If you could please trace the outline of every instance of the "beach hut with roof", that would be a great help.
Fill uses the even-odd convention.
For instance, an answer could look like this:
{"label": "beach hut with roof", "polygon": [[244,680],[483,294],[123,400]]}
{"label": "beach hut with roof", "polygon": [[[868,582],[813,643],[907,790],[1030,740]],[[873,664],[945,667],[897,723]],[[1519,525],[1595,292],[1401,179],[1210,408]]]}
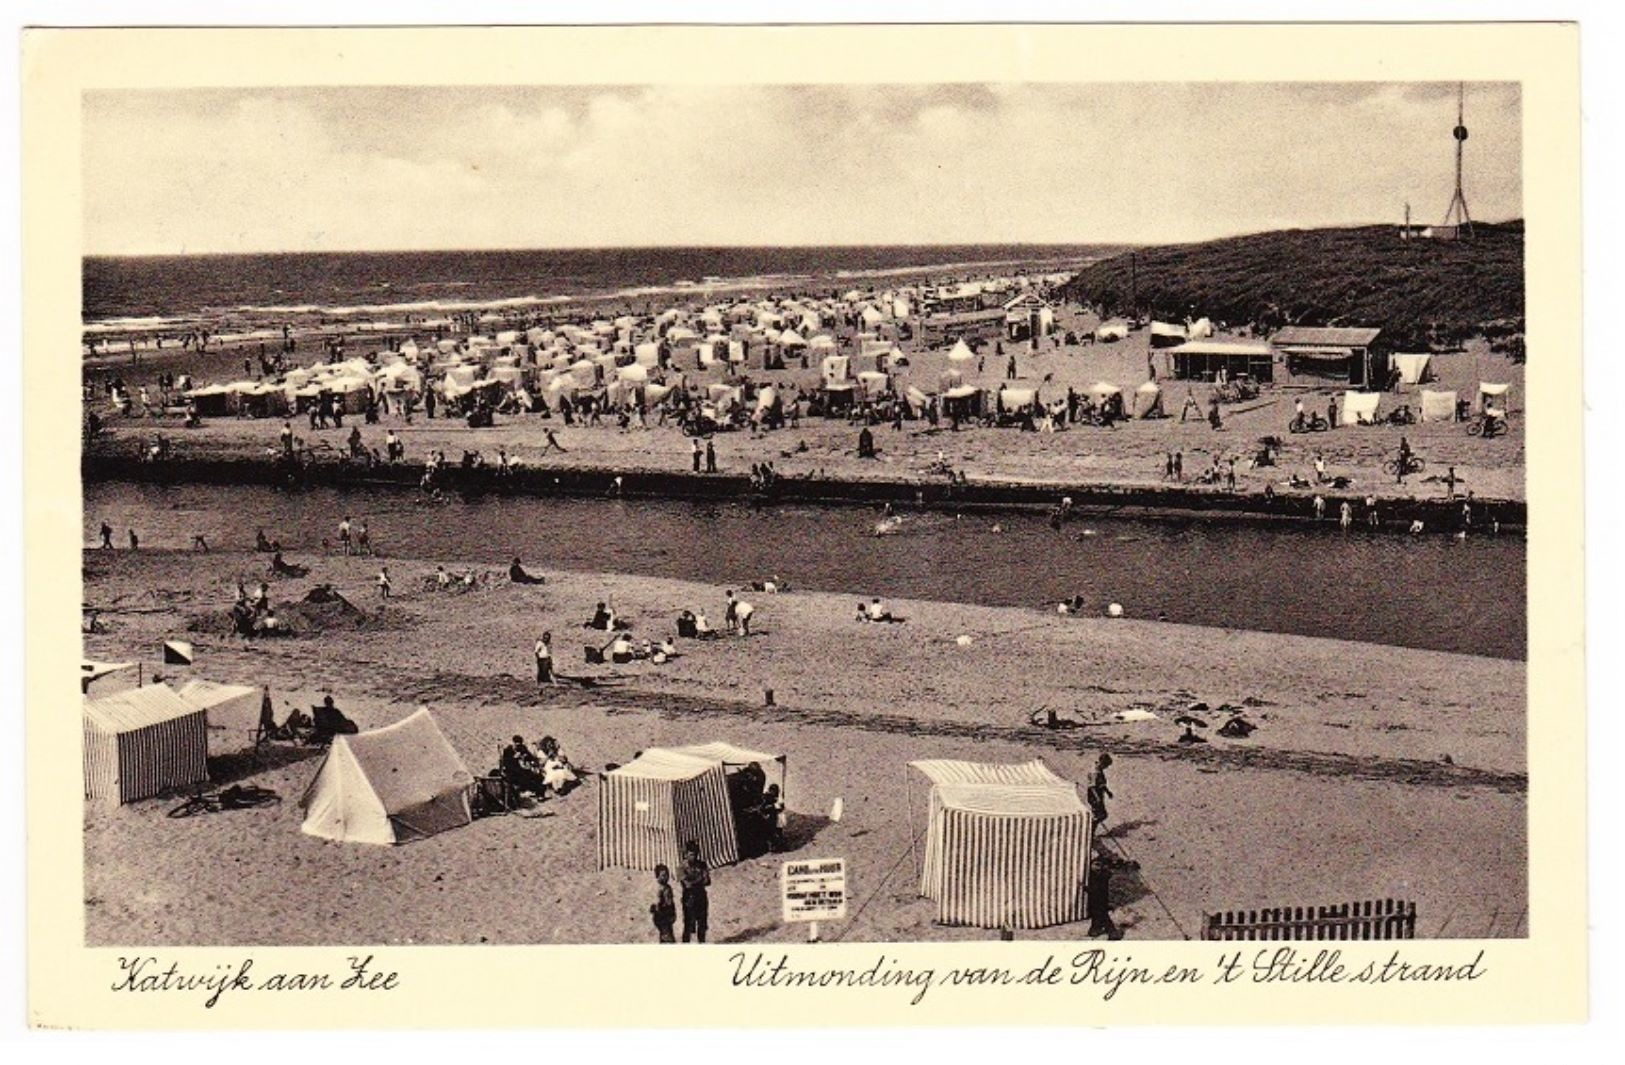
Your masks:
{"label": "beach hut with roof", "polygon": [[1085,896],[1094,825],[1073,784],[1053,773],[1037,759],[1027,763],[1009,765],[950,760],[924,760],[908,763],[931,783],[919,893],[937,902],[937,923],[988,928],[1035,929],[1081,920],[1085,915]]}
{"label": "beach hut with roof", "polygon": [[653,869],[659,863],[675,869],[681,865],[681,848],[689,841],[698,842],[706,862],[714,867],[736,863],[740,855],[737,829],[729,795],[728,774],[753,763],[777,770],[779,786],[783,789],[786,763],[783,756],[736,747],[724,742],[683,747],[646,749],[631,762],[602,774],[599,792],[599,868]]}
{"label": "beach hut with roof", "polygon": [[83,714],[85,798],[118,806],[154,796],[170,789],[184,788],[207,781],[207,718],[204,709],[194,706],[165,684],[151,684],[84,701]]}
{"label": "beach hut with roof", "polygon": [[302,832],[330,840],[390,845],[408,842],[472,823],[469,794],[474,779],[426,707],[390,726],[352,735],[337,736],[299,804],[306,811]]}

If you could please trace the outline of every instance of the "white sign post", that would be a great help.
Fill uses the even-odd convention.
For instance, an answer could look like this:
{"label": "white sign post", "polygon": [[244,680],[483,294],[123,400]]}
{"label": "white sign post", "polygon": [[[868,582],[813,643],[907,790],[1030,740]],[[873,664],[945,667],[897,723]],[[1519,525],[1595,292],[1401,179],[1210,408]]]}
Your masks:
{"label": "white sign post", "polygon": [[818,942],[818,922],[825,920],[841,920],[846,918],[847,898],[845,860],[836,858],[785,861],[781,868],[782,918],[786,923],[809,922],[808,942]]}

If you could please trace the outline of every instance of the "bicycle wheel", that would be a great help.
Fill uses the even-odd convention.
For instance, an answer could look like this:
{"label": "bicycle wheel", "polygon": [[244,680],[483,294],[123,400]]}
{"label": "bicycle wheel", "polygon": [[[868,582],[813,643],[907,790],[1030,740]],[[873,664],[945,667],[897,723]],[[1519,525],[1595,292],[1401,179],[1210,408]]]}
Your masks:
{"label": "bicycle wheel", "polygon": [[1397,460],[1388,460],[1382,465],[1382,470],[1385,475],[1392,476],[1397,475],[1399,468]]}
{"label": "bicycle wheel", "polygon": [[210,800],[206,796],[198,795],[188,799],[168,812],[169,818],[183,818],[192,816],[199,813],[210,812],[214,808]]}
{"label": "bicycle wheel", "polygon": [[1468,424],[1467,432],[1469,436],[1477,437],[1482,435],[1484,431],[1483,423],[1479,420]]}

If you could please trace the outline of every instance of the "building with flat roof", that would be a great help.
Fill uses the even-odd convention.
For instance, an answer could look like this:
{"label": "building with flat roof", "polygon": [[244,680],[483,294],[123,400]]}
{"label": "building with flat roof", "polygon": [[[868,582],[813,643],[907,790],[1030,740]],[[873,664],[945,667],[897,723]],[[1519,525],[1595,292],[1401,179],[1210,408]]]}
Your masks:
{"label": "building with flat roof", "polygon": [[1388,378],[1388,359],[1380,341],[1381,329],[1366,327],[1327,327],[1287,326],[1270,336],[1270,342],[1280,356],[1288,377],[1305,377],[1342,382],[1359,387],[1382,387]]}

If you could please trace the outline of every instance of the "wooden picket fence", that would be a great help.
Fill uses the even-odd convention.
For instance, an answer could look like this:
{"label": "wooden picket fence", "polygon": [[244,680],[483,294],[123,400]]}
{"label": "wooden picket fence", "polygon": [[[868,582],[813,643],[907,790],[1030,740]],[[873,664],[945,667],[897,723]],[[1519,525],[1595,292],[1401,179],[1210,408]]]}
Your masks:
{"label": "wooden picket fence", "polygon": [[1417,916],[1415,902],[1383,899],[1314,907],[1281,907],[1205,914],[1202,931],[1203,940],[1386,940],[1415,938]]}

